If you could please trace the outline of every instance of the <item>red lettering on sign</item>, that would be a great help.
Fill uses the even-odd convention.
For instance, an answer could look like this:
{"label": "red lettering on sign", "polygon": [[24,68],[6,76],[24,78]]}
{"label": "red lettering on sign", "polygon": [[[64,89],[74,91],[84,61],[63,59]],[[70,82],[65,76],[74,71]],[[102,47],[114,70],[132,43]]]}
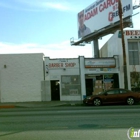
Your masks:
{"label": "red lettering on sign", "polygon": [[113,12],[109,12],[108,19],[109,21],[113,21]]}
{"label": "red lettering on sign", "polygon": [[127,30],[126,33],[127,36],[140,36],[140,30]]}
{"label": "red lettering on sign", "polygon": [[85,20],[87,20],[91,18],[92,17],[93,17],[98,14],[98,10],[97,7],[95,8],[86,14],[85,15]]}
{"label": "red lettering on sign", "polygon": [[70,67],[75,67],[76,63],[49,63],[49,68],[57,68]]}
{"label": "red lettering on sign", "polygon": [[63,67],[63,63],[49,63],[49,68],[56,68]]}
{"label": "red lettering on sign", "polygon": [[65,63],[65,67],[73,67],[77,64],[74,63]]}
{"label": "red lettering on sign", "polygon": [[118,0],[106,0],[106,1],[100,4],[99,7],[99,11],[101,12],[108,8],[109,7],[113,6],[114,4],[118,2]]}

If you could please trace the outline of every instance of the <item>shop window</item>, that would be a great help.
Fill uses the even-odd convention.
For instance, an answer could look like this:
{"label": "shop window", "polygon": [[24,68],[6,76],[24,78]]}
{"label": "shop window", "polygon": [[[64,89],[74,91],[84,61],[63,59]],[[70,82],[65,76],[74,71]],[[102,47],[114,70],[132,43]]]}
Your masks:
{"label": "shop window", "polygon": [[79,75],[62,75],[61,78],[61,89],[62,95],[79,95],[81,92],[80,77]]}
{"label": "shop window", "polygon": [[93,94],[99,94],[97,93],[103,92],[103,75],[98,75],[98,77],[97,75],[93,81],[94,84],[92,85],[94,85],[93,90]]}
{"label": "shop window", "polygon": [[134,91],[140,91],[140,72],[132,72],[130,73],[131,81],[131,90]]}
{"label": "shop window", "polygon": [[129,58],[129,64],[132,65],[139,65],[140,61],[139,63],[139,53],[138,46],[138,42],[129,42],[128,44]]}
{"label": "shop window", "polygon": [[104,75],[104,90],[112,89],[115,88],[119,88],[119,81],[118,74],[108,74]]}

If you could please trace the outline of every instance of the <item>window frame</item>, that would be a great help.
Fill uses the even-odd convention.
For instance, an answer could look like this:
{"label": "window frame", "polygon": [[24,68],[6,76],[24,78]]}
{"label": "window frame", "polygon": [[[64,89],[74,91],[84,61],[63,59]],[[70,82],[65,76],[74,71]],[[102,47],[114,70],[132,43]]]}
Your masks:
{"label": "window frame", "polygon": [[[140,50],[139,52],[140,48],[140,41],[132,40],[134,41],[130,40],[132,41],[128,41],[128,53],[129,59],[128,57],[129,61],[129,65],[140,65],[140,59],[139,54]],[[134,46],[129,46],[130,43],[137,43],[137,49],[132,49],[134,48],[131,49],[129,48]],[[136,56],[135,52],[137,52],[137,56],[138,57],[132,57],[135,56]],[[134,56],[130,56],[132,55],[129,53],[133,53],[131,54]]]}

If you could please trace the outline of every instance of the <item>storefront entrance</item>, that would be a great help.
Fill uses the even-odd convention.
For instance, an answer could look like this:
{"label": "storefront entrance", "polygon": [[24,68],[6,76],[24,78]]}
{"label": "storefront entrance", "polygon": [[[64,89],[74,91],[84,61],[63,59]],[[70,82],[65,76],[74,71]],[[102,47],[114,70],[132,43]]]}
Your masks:
{"label": "storefront entrance", "polygon": [[86,96],[88,96],[92,95],[93,89],[93,79],[86,79]]}
{"label": "storefront entrance", "polygon": [[54,80],[52,81],[51,82],[51,100],[53,101],[58,100],[59,102],[60,98],[60,84],[58,80]]}
{"label": "storefront entrance", "polygon": [[102,74],[96,75],[92,74],[94,75],[89,74],[91,75],[86,75],[86,80],[85,78],[86,86],[86,96],[89,96],[94,94],[95,95],[106,90],[113,88],[119,88],[119,82],[118,75],[117,73],[115,74]]}

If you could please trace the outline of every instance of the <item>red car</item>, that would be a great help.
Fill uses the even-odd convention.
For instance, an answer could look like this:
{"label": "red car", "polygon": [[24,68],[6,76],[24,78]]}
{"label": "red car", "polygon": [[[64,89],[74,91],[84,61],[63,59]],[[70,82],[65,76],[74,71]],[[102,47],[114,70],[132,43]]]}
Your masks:
{"label": "red car", "polygon": [[96,95],[87,96],[83,101],[84,104],[94,105],[96,106],[100,106],[101,104],[110,103],[127,103],[128,105],[132,105],[136,102],[139,102],[140,100],[140,93],[131,91],[130,90],[122,89],[111,89],[109,90],[108,90],[104,92],[102,92]]}

